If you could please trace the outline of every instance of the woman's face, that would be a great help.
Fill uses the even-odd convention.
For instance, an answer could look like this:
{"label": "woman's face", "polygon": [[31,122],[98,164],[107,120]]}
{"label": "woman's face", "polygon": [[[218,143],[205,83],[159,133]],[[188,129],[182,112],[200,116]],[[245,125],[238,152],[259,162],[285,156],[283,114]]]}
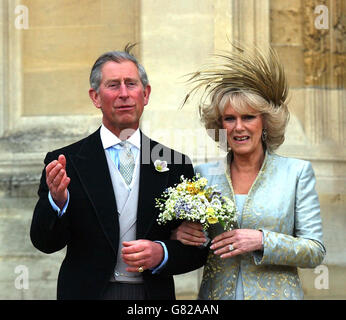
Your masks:
{"label": "woman's face", "polygon": [[223,113],[222,120],[223,128],[227,130],[227,139],[229,147],[230,147],[235,155],[250,156],[259,153],[263,153],[263,148],[261,138],[263,127],[263,120],[261,114],[256,113],[254,109],[250,107],[243,113],[238,113],[229,103],[225,108]]}

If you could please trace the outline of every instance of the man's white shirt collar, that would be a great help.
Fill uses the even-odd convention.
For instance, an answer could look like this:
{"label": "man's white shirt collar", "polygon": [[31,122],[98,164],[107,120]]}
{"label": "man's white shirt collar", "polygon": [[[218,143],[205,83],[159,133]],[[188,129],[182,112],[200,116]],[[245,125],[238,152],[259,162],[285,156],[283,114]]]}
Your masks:
{"label": "man's white shirt collar", "polygon": [[[103,147],[105,149],[120,143],[121,141],[120,139],[102,124],[101,127],[100,131],[100,135]],[[139,128],[126,140],[134,146],[139,150],[140,150],[140,132]]]}

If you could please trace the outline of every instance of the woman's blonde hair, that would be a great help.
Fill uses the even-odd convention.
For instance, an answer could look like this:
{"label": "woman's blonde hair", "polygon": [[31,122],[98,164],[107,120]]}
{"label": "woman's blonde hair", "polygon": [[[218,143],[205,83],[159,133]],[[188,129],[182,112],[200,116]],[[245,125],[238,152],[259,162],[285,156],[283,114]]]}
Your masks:
{"label": "woman's blonde hair", "polygon": [[[250,107],[263,116],[263,126],[266,131],[266,138],[263,142],[265,146],[269,151],[273,151],[279,147],[284,141],[285,130],[289,119],[289,111],[285,102],[288,94],[288,87],[286,78],[283,67],[280,63],[276,53],[273,49],[269,49],[269,54],[266,56],[259,51],[256,47],[249,51],[233,44],[234,50],[223,54],[213,56],[222,63],[216,63],[192,74],[189,81],[196,84],[186,97],[184,103],[185,104],[191,94],[204,87],[204,91],[202,95],[199,107],[201,120],[206,129],[213,129],[217,131],[213,138],[217,141],[219,140],[218,130],[222,128],[222,117],[225,107],[230,104],[238,113],[248,113]],[[207,99],[211,102],[206,103]]]}
{"label": "woman's blonde hair", "polygon": [[[282,104],[278,109],[275,105],[269,103],[259,95],[248,92],[231,91],[229,92],[216,94],[212,100],[211,104],[200,108],[200,112],[201,120],[206,129],[214,129],[216,133],[222,128],[222,116],[225,108],[230,104],[238,113],[242,114],[249,113],[249,107],[250,107],[263,116],[263,126],[266,131],[266,138],[263,142],[268,151],[274,151],[285,141],[285,131],[289,118],[289,112],[286,104]],[[216,141],[218,141],[219,136],[216,134],[214,136]]]}

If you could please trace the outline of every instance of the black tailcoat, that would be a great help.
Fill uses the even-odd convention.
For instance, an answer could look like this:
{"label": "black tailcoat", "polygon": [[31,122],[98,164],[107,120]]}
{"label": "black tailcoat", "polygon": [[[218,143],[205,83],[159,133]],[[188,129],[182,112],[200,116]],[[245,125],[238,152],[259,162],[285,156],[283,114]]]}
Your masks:
{"label": "black tailcoat", "polygon": [[[42,252],[52,253],[67,247],[66,255],[61,266],[58,278],[57,299],[101,299],[116,264],[119,241],[119,225],[116,201],[99,129],[91,135],[69,146],[48,153],[45,159],[45,165],[58,158],[59,154],[64,154],[66,158],[66,171],[71,180],[69,187],[70,200],[66,213],[60,218],[49,204],[45,170],[43,170],[38,193],[39,199],[35,208],[31,226],[30,234],[33,245]],[[155,206],[155,198],[160,196],[166,188],[180,182],[180,176],[193,177],[193,168],[188,157],[157,143],[141,133],[141,158],[139,195],[137,217],[137,239],[161,240],[167,245],[169,258],[166,265],[159,274],[153,274],[147,269],[143,274],[146,291],[149,299],[175,299],[173,275],[188,272],[200,267],[204,264],[206,257],[206,251],[192,246],[186,246],[177,241],[169,240],[171,231],[177,224],[158,225],[156,220],[160,211]],[[169,172],[159,172],[155,169],[152,158],[148,152],[148,148],[161,155],[168,162]]]}

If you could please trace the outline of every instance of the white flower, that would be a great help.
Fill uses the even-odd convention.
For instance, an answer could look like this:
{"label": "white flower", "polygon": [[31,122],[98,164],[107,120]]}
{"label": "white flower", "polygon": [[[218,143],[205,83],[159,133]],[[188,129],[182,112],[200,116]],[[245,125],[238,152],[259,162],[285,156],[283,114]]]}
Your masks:
{"label": "white flower", "polygon": [[154,164],[156,171],[160,172],[164,172],[169,171],[169,168],[167,166],[167,161],[162,161],[158,159],[158,160],[155,161]]}
{"label": "white flower", "polygon": [[202,188],[206,186],[208,182],[209,181],[205,178],[203,177],[199,179],[196,181],[196,187]]}

